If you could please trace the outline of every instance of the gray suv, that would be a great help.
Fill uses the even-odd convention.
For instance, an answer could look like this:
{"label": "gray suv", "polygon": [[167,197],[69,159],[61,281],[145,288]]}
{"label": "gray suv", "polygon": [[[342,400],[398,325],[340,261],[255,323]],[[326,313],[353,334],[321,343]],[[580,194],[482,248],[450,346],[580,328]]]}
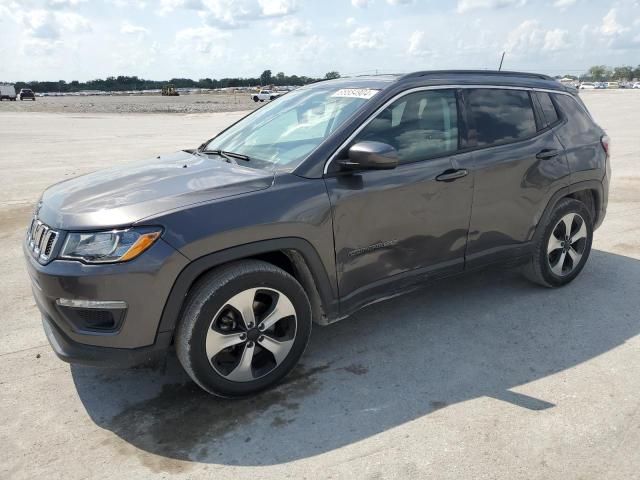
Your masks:
{"label": "gray suv", "polygon": [[312,324],[328,325],[367,305],[412,289],[425,281],[455,275],[497,263],[521,266],[529,279],[547,287],[560,287],[574,280],[589,258],[593,233],[605,217],[610,174],[609,139],[593,120],[576,92],[543,75],[484,71],[428,71],[399,76],[354,77],[317,83],[294,91],[253,112],[196,149],[160,156],[150,161],[113,168],[61,182],[44,191],[23,245],[34,294],[50,344],[62,360],[100,365],[129,365],[156,360],[174,346],[181,364],[197,384],[210,393],[231,397],[251,394],[279,382],[295,365],[308,343]]}

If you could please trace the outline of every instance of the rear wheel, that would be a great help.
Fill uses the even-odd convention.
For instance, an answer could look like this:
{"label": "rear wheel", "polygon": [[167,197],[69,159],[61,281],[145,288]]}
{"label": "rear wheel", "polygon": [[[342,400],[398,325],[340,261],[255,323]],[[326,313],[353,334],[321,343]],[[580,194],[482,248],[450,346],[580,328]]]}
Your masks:
{"label": "rear wheel", "polygon": [[199,281],[189,296],[176,336],[176,349],[179,360],[192,379],[209,393],[227,397],[237,397],[249,395],[274,385],[292,370],[303,353],[311,333],[311,308],[305,291],[293,277],[281,269],[262,261],[248,260],[233,263],[214,271]]}
{"label": "rear wheel", "polygon": [[547,287],[559,287],[567,284],[576,278],[585,265],[591,250],[593,234],[593,221],[589,210],[583,203],[573,199],[562,199],[555,207],[542,235],[535,244],[533,257],[525,267],[524,274],[532,281]]}

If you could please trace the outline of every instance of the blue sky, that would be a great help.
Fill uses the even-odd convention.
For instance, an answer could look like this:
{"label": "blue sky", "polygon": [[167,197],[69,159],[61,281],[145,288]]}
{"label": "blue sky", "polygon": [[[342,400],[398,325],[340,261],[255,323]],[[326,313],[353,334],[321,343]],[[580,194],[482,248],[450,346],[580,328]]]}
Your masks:
{"label": "blue sky", "polygon": [[112,75],[134,75],[154,79],[175,77],[218,78],[229,76],[257,76],[265,69],[301,75],[318,76],[335,69],[343,74],[401,72],[424,69],[457,68],[497,68],[501,51],[506,50],[505,68],[554,74],[578,73],[595,64],[640,64],[640,0],[462,0],[442,1],[420,0],[182,0],[135,1],[128,0],[0,0],[0,80],[84,80]]}

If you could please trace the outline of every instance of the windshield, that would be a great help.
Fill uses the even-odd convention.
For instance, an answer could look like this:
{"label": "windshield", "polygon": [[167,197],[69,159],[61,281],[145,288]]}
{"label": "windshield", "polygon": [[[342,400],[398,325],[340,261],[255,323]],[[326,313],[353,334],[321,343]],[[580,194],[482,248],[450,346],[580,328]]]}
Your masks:
{"label": "windshield", "polygon": [[260,163],[266,162],[268,166],[291,168],[295,167],[378,91],[366,88],[344,89],[328,86],[324,88],[317,86],[310,88],[302,88],[289,93],[268,104],[219,135],[208,143],[202,151],[224,151],[244,155],[259,163],[250,165],[258,167]]}

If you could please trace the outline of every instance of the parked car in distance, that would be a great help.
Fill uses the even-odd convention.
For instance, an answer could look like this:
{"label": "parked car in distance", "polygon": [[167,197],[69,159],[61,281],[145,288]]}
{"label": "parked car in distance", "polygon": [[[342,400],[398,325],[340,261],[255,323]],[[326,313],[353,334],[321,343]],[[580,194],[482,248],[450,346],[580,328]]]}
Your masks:
{"label": "parked car in distance", "polygon": [[[426,282],[497,264],[521,267],[529,280],[548,288],[564,287],[578,276],[590,256],[593,234],[606,215],[610,173],[609,138],[594,121],[575,91],[542,74],[487,71],[426,71],[409,74],[343,78],[306,85],[249,114],[199,147],[70,179],[47,188],[39,200],[22,246],[34,297],[42,315],[45,332],[56,354],[65,361],[112,366],[140,363],[163,357],[173,344],[181,364],[195,382],[210,393],[228,397],[245,396],[275,385],[297,364],[310,337],[312,324],[329,325],[377,301],[411,291]],[[566,294],[560,292],[544,301],[563,302]],[[526,297],[522,308],[530,308],[532,297]]]}
{"label": "parked car in distance", "polygon": [[5,100],[15,101],[16,99],[16,93],[15,89],[13,85],[1,84],[0,85],[0,101]]}
{"label": "parked car in distance", "polygon": [[285,94],[287,92],[279,92],[272,90],[261,90],[257,93],[250,94],[254,102],[259,102],[257,101],[263,102],[266,100],[273,100]]}
{"label": "parked car in distance", "polygon": [[632,88],[635,89],[640,89],[640,82],[634,82]]}
{"label": "parked car in distance", "polygon": [[18,95],[21,101],[26,100],[24,99],[35,101],[35,96],[34,92],[30,89],[21,89]]}
{"label": "parked car in distance", "polygon": [[613,82],[606,82],[606,88],[609,89],[619,89],[620,87],[620,83],[615,81],[611,81]]}
{"label": "parked car in distance", "polygon": [[597,89],[596,84],[595,84],[591,82],[582,82],[579,87],[581,89]]}

